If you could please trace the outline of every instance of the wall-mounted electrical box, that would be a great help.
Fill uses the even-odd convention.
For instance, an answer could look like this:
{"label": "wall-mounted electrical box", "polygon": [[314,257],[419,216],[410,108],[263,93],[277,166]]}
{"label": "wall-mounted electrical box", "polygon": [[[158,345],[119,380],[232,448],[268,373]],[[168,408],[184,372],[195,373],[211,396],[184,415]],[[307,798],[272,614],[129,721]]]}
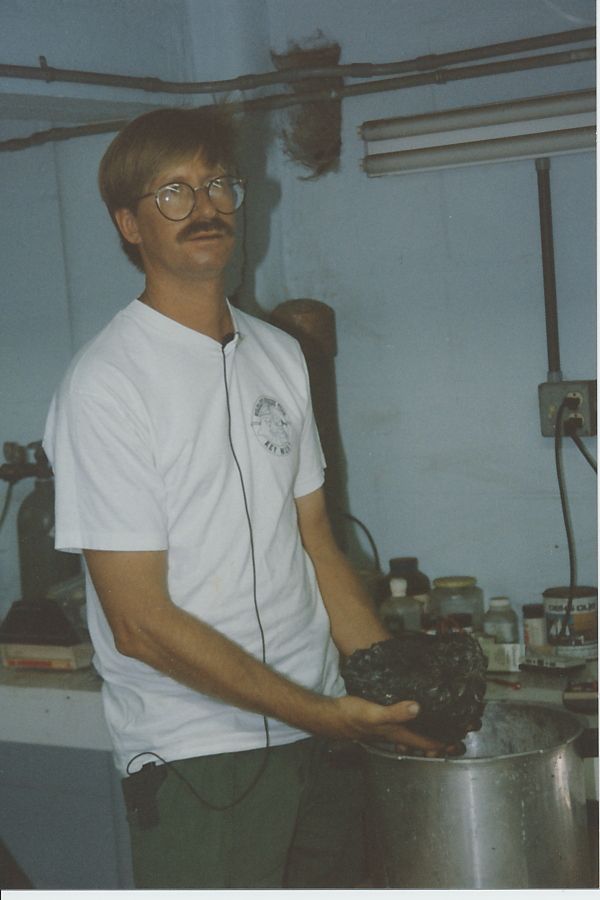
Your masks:
{"label": "wall-mounted electrical box", "polygon": [[555,437],[557,414],[563,401],[568,401],[562,413],[562,434],[575,434],[579,436],[591,436],[597,434],[597,383],[594,379],[586,381],[569,381],[547,382],[539,385],[538,389],[539,399],[541,428],[542,436]]}

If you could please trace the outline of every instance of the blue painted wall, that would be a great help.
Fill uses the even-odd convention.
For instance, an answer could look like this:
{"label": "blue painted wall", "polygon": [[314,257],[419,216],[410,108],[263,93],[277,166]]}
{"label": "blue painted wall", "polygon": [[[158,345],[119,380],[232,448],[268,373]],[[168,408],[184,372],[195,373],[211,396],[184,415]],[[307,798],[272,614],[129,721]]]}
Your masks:
{"label": "blue painted wall", "polygon": [[[312,182],[300,178],[307,173],[287,158],[273,133],[285,123],[285,114],[257,117],[246,130],[251,190],[247,213],[247,308],[268,310],[289,297],[313,297],[331,304],[337,316],[339,406],[352,513],[369,524],[383,557],[415,553],[430,577],[459,572],[477,575],[487,594],[508,593],[518,605],[568,578],[566,545],[554,469],[552,442],[538,433],[537,388],[547,370],[536,180],[532,161],[369,180],[359,168],[363,150],[356,128],[368,119],[586,87],[594,83],[594,65],[587,63],[346,100],[344,104],[340,170]],[[319,31],[342,45],[342,62],[384,62],[594,24],[594,0],[308,0],[6,0],[0,11],[0,59],[32,66],[43,53],[51,65],[182,79],[228,78],[271,68],[269,50],[285,51],[289,39],[301,41]],[[3,323],[0,335],[0,440],[26,442],[40,437],[49,398],[71,354],[140,289],[140,277],[126,261],[95,189],[95,172],[109,136],[97,136],[0,155],[0,178],[6,200],[0,207]],[[551,168],[563,371],[567,378],[595,378],[595,164],[591,153],[554,159]],[[93,111],[108,103],[118,112],[174,100],[109,89],[3,80],[0,84],[0,138],[48,127],[43,112],[54,97],[63,103],[67,121],[81,116],[81,100]],[[592,472],[573,446],[564,453],[581,582],[596,582],[595,484]],[[0,615],[18,595],[15,514],[30,485],[16,487],[12,511],[0,535]]]}
{"label": "blue painted wall", "polygon": [[[16,441],[22,444],[41,438],[48,404],[56,385],[75,350],[101,328],[111,316],[140,290],[141,278],[119,250],[118,240],[96,189],[97,166],[111,135],[85,138],[0,154],[0,181],[2,185],[0,265],[2,269],[0,347],[0,441]],[[75,0],[8,0],[0,10],[0,57],[7,63],[33,66],[43,54],[51,66],[142,75],[152,73],[168,80],[188,77],[186,65],[190,57],[185,4],[160,0],[109,0],[98,3]],[[76,105],[113,104],[115,117],[122,113],[121,102],[133,103],[136,110],[158,101],[128,91],[118,97],[114,90],[4,79],[0,87],[0,106],[5,117],[0,122],[0,139],[25,135],[62,123],[62,119],[38,118],[64,108],[64,124],[77,122],[81,112]],[[9,513],[0,535],[0,617],[20,593],[16,539],[16,516],[18,507],[33,485],[28,479],[16,485]],[[0,484],[0,497],[4,497],[5,486]]]}
{"label": "blue painted wall", "polygon": [[[546,379],[547,367],[536,176],[533,160],[370,180],[359,169],[363,148],[356,129],[366,120],[581,88],[595,84],[593,62],[345,100],[343,110],[343,148],[339,172],[308,182],[297,179],[302,170],[287,160],[281,166],[284,269],[287,295],[322,299],[336,310],[339,346],[337,363],[341,428],[348,466],[348,488],[353,512],[372,529],[384,560],[395,555],[417,555],[429,576],[460,573],[476,575],[487,595],[508,594],[517,605],[539,599],[545,587],[568,582],[568,558],[555,473],[552,440],[540,436],[536,385]],[[342,62],[383,62],[593,25],[595,3],[582,0],[548,3],[543,0],[380,0],[371,4],[353,0],[274,0],[269,5],[272,41],[277,51],[320,30],[343,47]],[[567,378],[595,378],[595,161],[591,153],[554,159],[551,168],[563,374]],[[572,444],[564,452],[581,583],[596,583],[596,485],[592,471]]]}

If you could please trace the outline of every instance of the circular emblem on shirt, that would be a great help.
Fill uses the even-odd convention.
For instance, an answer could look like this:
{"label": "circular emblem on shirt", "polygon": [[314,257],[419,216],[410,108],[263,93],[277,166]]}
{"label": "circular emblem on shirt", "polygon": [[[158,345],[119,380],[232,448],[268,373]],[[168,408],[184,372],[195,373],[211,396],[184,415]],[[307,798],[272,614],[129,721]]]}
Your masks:
{"label": "circular emblem on shirt", "polygon": [[283,456],[289,454],[291,450],[290,427],[287,414],[281,404],[277,400],[261,395],[254,404],[251,426],[254,433],[262,446],[275,456]]}

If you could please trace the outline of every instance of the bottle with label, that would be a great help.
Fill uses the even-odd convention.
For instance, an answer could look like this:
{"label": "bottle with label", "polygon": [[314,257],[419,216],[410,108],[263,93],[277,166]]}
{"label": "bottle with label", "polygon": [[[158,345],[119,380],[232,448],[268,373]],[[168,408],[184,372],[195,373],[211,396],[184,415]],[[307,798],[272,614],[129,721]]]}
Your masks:
{"label": "bottle with label", "polygon": [[514,644],[519,642],[518,616],[511,606],[509,597],[491,597],[488,611],[485,614],[483,623],[484,633],[494,638],[495,643]]}
{"label": "bottle with label", "polygon": [[597,588],[592,586],[565,586],[546,589],[543,593],[546,621],[548,644],[556,647],[561,656],[566,655],[592,660],[598,657],[598,625]]}
{"label": "bottle with label", "polygon": [[405,631],[420,631],[422,603],[413,595],[407,595],[407,579],[392,577],[390,581],[390,593],[380,606],[379,614],[384,624],[392,634],[399,634]]}
{"label": "bottle with label", "polygon": [[456,616],[460,616],[462,622],[468,621],[462,616],[470,616],[472,630],[478,633],[482,632],[483,620],[483,592],[477,585],[476,578],[469,576],[448,576],[434,579],[434,587],[431,600],[431,611],[443,619],[456,619]]}
{"label": "bottle with label", "polygon": [[535,603],[533,604],[524,604],[523,610],[524,643],[527,648],[546,646],[547,641],[545,611],[543,603]]}

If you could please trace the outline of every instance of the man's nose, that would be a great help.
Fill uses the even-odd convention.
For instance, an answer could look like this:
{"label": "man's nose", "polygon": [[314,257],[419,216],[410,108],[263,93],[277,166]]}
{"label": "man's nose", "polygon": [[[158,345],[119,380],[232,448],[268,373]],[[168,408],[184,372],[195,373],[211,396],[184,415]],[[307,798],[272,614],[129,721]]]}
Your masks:
{"label": "man's nose", "polygon": [[219,214],[209,195],[207,187],[202,186],[195,190],[195,205],[193,211],[193,215],[198,218],[204,218],[209,219],[216,218]]}

